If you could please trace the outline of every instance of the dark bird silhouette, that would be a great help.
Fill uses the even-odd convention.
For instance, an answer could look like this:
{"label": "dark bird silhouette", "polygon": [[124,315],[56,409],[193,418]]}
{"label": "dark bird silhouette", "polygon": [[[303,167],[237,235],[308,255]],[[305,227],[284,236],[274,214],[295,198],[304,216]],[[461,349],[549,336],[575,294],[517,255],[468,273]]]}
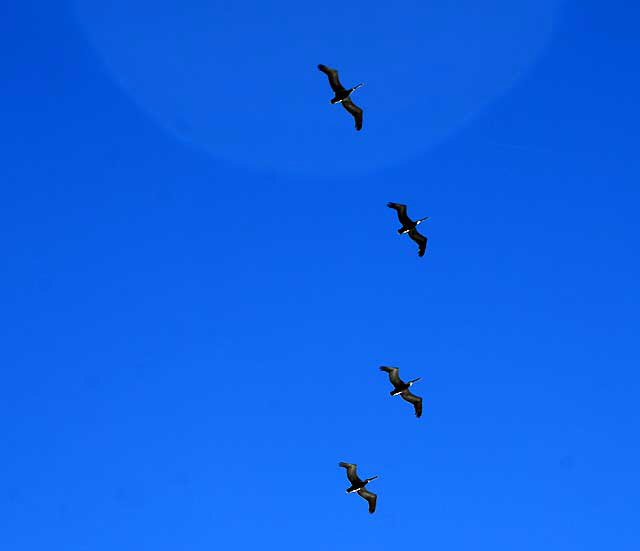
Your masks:
{"label": "dark bird silhouette", "polygon": [[369,513],[374,513],[376,507],[377,495],[366,490],[365,487],[369,482],[379,477],[376,476],[363,480],[358,477],[356,471],[358,465],[344,462],[340,462],[339,466],[347,469],[347,477],[351,484],[351,485],[346,491],[347,493],[351,493],[355,492],[369,503]]}
{"label": "dark bird silhouette", "polygon": [[350,96],[353,92],[363,85],[363,82],[350,89],[345,89],[340,82],[338,76],[338,71],[321,64],[319,64],[318,69],[327,75],[331,87],[335,95],[330,101],[331,104],[341,103],[344,108],[354,117],[356,130],[361,130],[363,118],[363,111],[351,101]]}
{"label": "dark bird silhouette", "polygon": [[418,256],[422,257],[425,252],[427,244],[427,238],[417,231],[416,226],[422,222],[429,219],[429,217],[427,217],[414,221],[409,218],[406,212],[406,205],[397,203],[390,202],[386,205],[392,209],[396,210],[399,220],[403,227],[397,230],[398,234],[402,234],[407,233],[412,240],[417,243],[419,247]]}
{"label": "dark bird silhouette", "polygon": [[400,368],[388,366],[380,366],[380,370],[388,373],[390,381],[395,388],[390,393],[391,396],[401,395],[404,400],[414,405],[416,417],[420,418],[422,414],[422,398],[411,393],[409,389],[414,383],[421,379],[420,377],[406,382],[406,383],[400,379],[398,373]]}

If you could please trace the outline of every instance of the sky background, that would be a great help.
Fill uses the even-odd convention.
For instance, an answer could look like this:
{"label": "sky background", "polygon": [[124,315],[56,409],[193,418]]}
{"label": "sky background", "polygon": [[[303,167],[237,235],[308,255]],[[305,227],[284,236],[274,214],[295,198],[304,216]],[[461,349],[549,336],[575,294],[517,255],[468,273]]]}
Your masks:
{"label": "sky background", "polygon": [[[2,157],[0,165],[0,320],[3,374],[0,389],[0,548],[15,551],[194,551],[218,549],[386,550],[411,540],[417,549],[495,551],[637,551],[640,508],[639,290],[639,7],[627,1],[515,0],[414,2],[374,3],[357,0],[340,7],[314,2],[225,3],[134,0],[58,2],[11,0],[0,5]],[[332,95],[318,62],[340,69],[344,85],[366,82],[353,98],[364,110],[364,129],[356,134],[350,115],[327,102]],[[394,397],[380,364],[398,365],[404,378],[423,377],[413,389],[424,398],[424,416],[416,420],[409,405]],[[396,235],[397,220],[386,201],[406,203],[413,218],[432,216],[422,227],[430,242],[424,259],[409,238]],[[343,493],[348,483],[338,461],[357,462],[361,476],[381,476],[369,486],[378,496],[378,512],[369,516],[363,499]]]}

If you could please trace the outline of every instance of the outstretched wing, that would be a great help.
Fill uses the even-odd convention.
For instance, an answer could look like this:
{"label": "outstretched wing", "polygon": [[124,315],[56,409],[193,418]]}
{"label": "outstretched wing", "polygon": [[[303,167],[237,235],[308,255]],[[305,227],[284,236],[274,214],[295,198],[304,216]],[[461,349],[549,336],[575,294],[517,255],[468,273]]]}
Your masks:
{"label": "outstretched wing", "polygon": [[354,117],[355,123],[355,127],[357,131],[361,130],[362,126],[363,117],[362,113],[363,113],[362,109],[356,106],[348,97],[341,102],[343,107]]}
{"label": "outstretched wing", "polygon": [[344,92],[345,88],[341,84],[338,77],[338,72],[336,69],[332,69],[320,63],[317,68],[328,76],[329,83],[332,89],[336,94],[340,92]]}
{"label": "outstretched wing", "polygon": [[427,244],[427,238],[421,234],[414,228],[409,231],[408,235],[411,239],[418,244],[419,247],[418,256],[422,257],[425,252]]}
{"label": "outstretched wing", "polygon": [[413,404],[415,411],[416,417],[420,418],[422,414],[422,398],[413,394],[407,389],[401,393],[401,397],[406,401]]}
{"label": "outstretched wing", "polygon": [[380,366],[380,370],[388,373],[390,382],[397,388],[405,384],[399,377],[398,372],[399,374],[399,368],[395,367],[385,366]]}
{"label": "outstretched wing", "polygon": [[369,507],[369,513],[374,513],[376,508],[377,495],[364,489],[357,491],[357,494],[363,498],[368,501]]}
{"label": "outstretched wing", "polygon": [[352,464],[344,462],[339,462],[339,466],[347,469],[347,476],[352,485],[362,484],[362,480],[358,477],[356,472],[357,466],[356,464]]}
{"label": "outstretched wing", "polygon": [[406,212],[406,205],[392,202],[388,202],[387,205],[388,207],[396,210],[400,223],[404,226],[411,225],[412,221],[408,216]]}

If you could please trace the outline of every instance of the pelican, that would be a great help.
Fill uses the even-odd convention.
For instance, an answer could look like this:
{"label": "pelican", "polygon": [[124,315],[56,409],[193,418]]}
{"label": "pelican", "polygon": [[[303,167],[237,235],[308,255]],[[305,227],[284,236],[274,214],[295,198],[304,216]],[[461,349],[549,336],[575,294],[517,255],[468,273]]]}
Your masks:
{"label": "pelican", "polygon": [[409,389],[414,383],[421,379],[420,377],[406,382],[406,383],[400,379],[398,373],[400,368],[389,366],[380,366],[380,370],[388,373],[390,382],[393,384],[394,388],[390,393],[391,396],[401,395],[404,400],[414,405],[416,417],[420,418],[422,414],[422,398],[411,393]]}
{"label": "pelican", "polygon": [[374,513],[376,507],[377,495],[366,490],[365,487],[369,482],[377,478],[377,475],[373,477],[365,479],[364,481],[359,478],[356,473],[357,465],[344,462],[340,462],[339,466],[347,469],[347,477],[351,484],[351,485],[346,491],[347,493],[351,493],[355,492],[369,503],[369,513]]}
{"label": "pelican", "polygon": [[429,219],[429,216],[413,222],[408,216],[406,212],[406,205],[392,202],[388,202],[387,206],[392,209],[396,210],[399,220],[403,227],[397,230],[398,234],[402,234],[407,233],[412,240],[417,243],[419,247],[418,256],[422,257],[425,252],[427,244],[427,238],[417,231],[416,226],[424,221]]}
{"label": "pelican", "polygon": [[363,117],[361,113],[364,112],[351,101],[350,96],[353,92],[363,85],[363,82],[350,89],[345,89],[340,82],[338,76],[338,72],[336,69],[332,69],[322,64],[318,64],[318,69],[327,75],[329,80],[330,85],[335,94],[334,98],[330,99],[331,104],[341,103],[344,108],[354,117],[356,130],[361,130]]}

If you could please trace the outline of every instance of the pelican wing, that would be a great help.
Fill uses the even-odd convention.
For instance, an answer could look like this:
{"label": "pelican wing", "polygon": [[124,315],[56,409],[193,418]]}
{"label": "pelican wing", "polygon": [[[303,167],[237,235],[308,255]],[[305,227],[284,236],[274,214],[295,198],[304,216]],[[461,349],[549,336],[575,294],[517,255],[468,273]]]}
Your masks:
{"label": "pelican wing", "polygon": [[320,63],[317,68],[328,76],[329,83],[332,89],[336,94],[340,92],[344,92],[345,89],[340,82],[338,76],[338,72],[336,69],[332,69]]}
{"label": "pelican wing", "polygon": [[357,494],[363,498],[368,501],[369,507],[369,513],[374,513],[376,508],[377,495],[364,489],[357,491]]}
{"label": "pelican wing", "polygon": [[401,397],[406,401],[413,404],[415,411],[416,417],[420,418],[422,414],[422,398],[413,394],[407,389],[401,393]]}
{"label": "pelican wing", "polygon": [[344,462],[339,462],[339,466],[347,469],[347,476],[352,485],[362,484],[363,481],[358,477],[356,472],[357,466],[356,464],[352,464]]}
{"label": "pelican wing", "polygon": [[417,231],[414,227],[408,233],[409,237],[415,242],[417,243],[419,247],[418,256],[422,257],[424,255],[426,248],[428,239]]}
{"label": "pelican wing", "polygon": [[396,210],[399,220],[403,227],[411,225],[413,222],[408,216],[406,210],[406,205],[392,202],[387,202],[387,206]]}
{"label": "pelican wing", "polygon": [[363,113],[362,109],[356,106],[348,97],[341,102],[343,107],[354,117],[355,123],[355,127],[357,131],[361,130],[362,126],[363,117],[362,113]]}
{"label": "pelican wing", "polygon": [[384,366],[380,366],[380,370],[388,373],[390,382],[397,388],[403,386],[405,383],[400,379],[398,373],[400,369],[396,367]]}

